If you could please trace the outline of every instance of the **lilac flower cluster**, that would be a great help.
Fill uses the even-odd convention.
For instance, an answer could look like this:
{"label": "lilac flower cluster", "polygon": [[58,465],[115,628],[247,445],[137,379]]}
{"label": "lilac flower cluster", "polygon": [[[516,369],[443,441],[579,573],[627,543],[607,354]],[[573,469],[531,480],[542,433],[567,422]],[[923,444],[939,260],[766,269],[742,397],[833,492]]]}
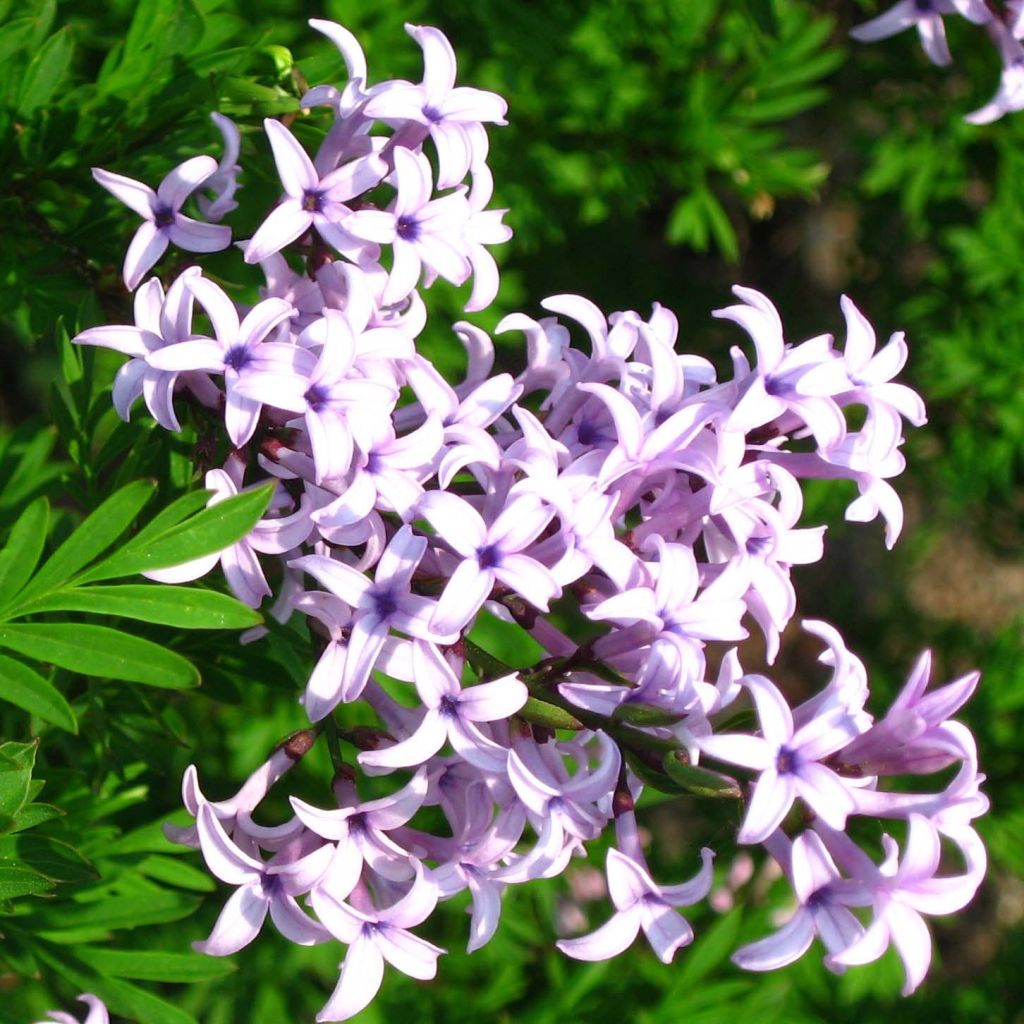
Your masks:
{"label": "lilac flower cluster", "polygon": [[853,29],[850,34],[859,41],[870,42],[889,37],[912,27],[917,29],[924,52],[933,64],[946,67],[953,62],[945,34],[944,16],[959,16],[976,25],[984,26],[1001,59],[1002,69],[998,88],[992,100],[965,117],[966,121],[978,125],[988,124],[1007,114],[1024,108],[1024,1],[1008,0],[999,6],[989,0],[900,0],[882,14]]}
{"label": "lilac flower cluster", "polygon": [[[484,123],[503,123],[505,103],[496,95],[457,85],[454,52],[438,29],[408,26],[424,55],[423,81],[368,84],[362,50],[341,25],[312,22],[339,47],[350,74],[344,89],[319,85],[302,102],[330,107],[334,118],[314,156],[282,121],[264,123],[283,196],[243,248],[266,276],[261,299],[247,308],[192,266],[166,288],[153,277],[136,290],[135,325],[90,328],[75,339],[130,355],[114,385],[114,404],[124,418],[139,396],[163,427],[179,430],[176,402],[221,425],[231,445],[225,465],[206,474],[212,503],[270,479],[278,484],[269,513],[245,539],[207,558],[150,575],[167,583],[196,579],[220,563],[231,591],[254,607],[273,595],[273,617],[305,616],[318,653],[301,700],[312,727],[285,741],[230,800],[208,800],[190,767],[182,791],[194,825],[167,834],[200,850],[211,873],[234,889],[202,951],[227,956],[254,940],[269,915],[277,931],[302,946],[337,940],[347,947],[338,984],[317,1019],[346,1020],[374,999],[386,963],[417,979],[433,978],[441,949],[414,933],[441,901],[469,892],[471,952],[494,936],[506,887],[557,875],[605,833],[612,918],[591,934],[558,942],[566,955],[590,961],[621,953],[641,932],[666,964],[694,935],[681,909],[709,896],[714,851],[695,853],[678,885],[653,880],[634,810],[647,785],[699,797],[747,801],[737,842],[764,846],[790,883],[798,909],[782,930],[735,953],[741,967],[762,971],[794,961],[820,936],[831,970],[874,960],[893,942],[905,961],[908,993],[921,982],[931,957],[924,917],[962,908],[982,880],[986,855],[970,822],[986,808],[970,732],[951,718],[975,688],[976,673],[930,691],[927,654],[881,720],[867,712],[867,671],[831,625],[805,620],[830,675],[814,696],[794,706],[768,676],[743,671],[735,645],[757,626],[772,664],[797,606],[790,568],[821,559],[825,528],[801,526],[801,479],[849,479],[857,488],[847,519],[883,518],[889,547],[902,529],[902,503],[889,481],[903,470],[903,424],[926,421],[921,398],[894,379],[908,355],[901,333],[879,348],[871,324],[844,296],[845,344],[825,335],[791,344],[774,305],[756,290],[735,287],[737,303],[715,312],[748,334],[754,358],[737,346],[725,380],[705,358],[677,353],[678,320],[666,307],[605,314],[580,295],[548,297],[542,319],[513,313],[496,328],[526,337],[525,368],[495,374],[492,338],[466,321],[453,325],[468,365],[460,383],[448,383],[415,344],[428,318],[420,289],[438,277],[472,286],[466,309],[483,309],[497,293],[498,269],[487,247],[510,236],[493,209]],[[127,284],[138,283],[169,243],[195,252],[208,237],[179,212],[188,189],[214,189],[205,211],[228,212],[237,184],[238,132],[222,117],[227,152],[217,171],[211,157],[185,161],[155,193],[103,171],[97,178],[146,218],[124,269]],[[325,808],[291,797],[292,817],[274,826],[253,822],[263,796],[322,735],[334,755],[333,803]],[[488,621],[543,650],[533,666],[517,669],[494,658],[477,626]],[[845,831],[856,816],[903,820],[906,840],[883,837],[878,861]],[[906,786],[906,778],[937,773],[960,766],[945,788]],[[756,713],[748,732],[726,728],[746,706]],[[374,711],[380,726],[355,725],[355,703]],[[959,851],[960,868],[939,871],[942,851]],[[305,258],[300,273],[284,254]]]}

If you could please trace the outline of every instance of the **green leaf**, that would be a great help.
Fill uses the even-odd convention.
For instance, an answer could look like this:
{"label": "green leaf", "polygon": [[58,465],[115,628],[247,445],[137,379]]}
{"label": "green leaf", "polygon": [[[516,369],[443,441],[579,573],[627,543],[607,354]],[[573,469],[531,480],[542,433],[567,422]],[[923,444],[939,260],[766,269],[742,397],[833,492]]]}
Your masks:
{"label": "green leaf", "polygon": [[40,909],[38,917],[40,930],[56,936],[63,931],[87,928],[118,929],[173,922],[191,915],[201,902],[200,898],[165,892],[153,892],[140,899],[140,895],[120,896],[106,896],[99,901],[87,903],[63,903],[58,907]]}
{"label": "green leaf", "polygon": [[194,666],[180,655],[157,644],[104,626],[70,623],[51,623],[39,624],[12,623],[0,625],[0,645],[32,658],[86,675],[115,679],[172,689],[186,689],[199,685],[199,675]]}
{"label": "green leaf", "polygon": [[124,950],[85,947],[76,950],[81,959],[103,973],[121,978],[175,983],[194,983],[223,977],[237,970],[236,965],[229,960],[192,953],[167,953],[158,951]]}
{"label": "green leaf", "polygon": [[115,555],[83,574],[80,582],[90,582],[177,566],[189,561],[222,551],[243,538],[259,521],[268,506],[276,485],[268,484],[227,499],[201,511],[187,520],[155,536],[138,536],[130,541]]}
{"label": "green leaf", "polygon": [[12,527],[8,542],[0,553],[0,599],[8,602],[15,597],[30,577],[37,564],[45,542],[49,516],[49,507],[46,499],[41,497],[27,507]]}
{"label": "green leaf", "polygon": [[56,92],[69,67],[73,46],[69,26],[65,26],[47,40],[34,56],[23,79],[17,103],[18,115],[28,118],[35,110],[46,105]]}
{"label": "green leaf", "polygon": [[260,624],[263,620],[257,612],[232,597],[212,591],[191,587],[154,584],[127,584],[123,585],[91,586],[57,591],[32,604],[31,611],[71,611],[119,616],[146,622],[192,629],[244,629]]}
{"label": "green leaf", "polygon": [[676,978],[676,984],[683,990],[691,988],[728,957],[735,948],[742,917],[741,909],[737,907],[712,925],[702,935],[702,941],[695,944],[683,961],[681,974]]}
{"label": "green leaf", "polygon": [[29,799],[32,769],[33,770],[36,744],[25,744],[9,742],[0,745],[0,831],[7,831],[13,823],[15,817]]}
{"label": "green leaf", "polygon": [[99,877],[92,864],[70,845],[53,838],[25,833],[21,833],[0,838],[0,867],[28,867],[54,882],[82,882],[95,880]]}
{"label": "green leaf", "polygon": [[152,480],[138,480],[122,488],[99,505],[49,558],[23,592],[22,598],[27,599],[63,583],[79,570],[101,554],[122,535],[155,492],[156,486]]}
{"label": "green leaf", "polygon": [[67,978],[78,991],[92,992],[101,998],[112,1013],[143,1024],[197,1024],[192,1016],[151,993],[131,983],[104,975],[66,948],[47,942],[34,943],[33,951],[53,972]]}
{"label": "green leaf", "polygon": [[17,814],[10,832],[15,832],[27,830],[45,822],[63,816],[64,812],[58,807],[44,803],[27,803]]}
{"label": "green leaf", "polygon": [[0,654],[0,698],[38,717],[71,733],[78,733],[77,721],[73,711],[63,696],[53,685],[34,670],[12,658]]}
{"label": "green leaf", "polygon": [[55,883],[37,872],[27,868],[0,865],[0,900],[7,900],[26,895],[37,895],[48,891],[54,888]]}

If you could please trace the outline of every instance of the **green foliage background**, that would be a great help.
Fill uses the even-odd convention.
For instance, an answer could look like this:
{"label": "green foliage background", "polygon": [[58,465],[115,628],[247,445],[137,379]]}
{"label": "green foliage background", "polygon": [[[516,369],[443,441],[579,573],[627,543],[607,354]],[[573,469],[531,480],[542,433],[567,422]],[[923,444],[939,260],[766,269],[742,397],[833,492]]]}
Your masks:
{"label": "green foliage background", "polygon": [[[336,0],[317,7],[288,0],[70,0],[0,5],[0,354],[0,615],[0,1023],[22,1024],[90,989],[125,1019],[162,1024],[309,1021],[334,984],[341,948],[296,949],[268,932],[229,962],[191,954],[188,943],[206,935],[225,897],[194,855],[164,841],[158,824],[178,808],[181,771],[195,761],[211,796],[222,797],[284,736],[305,724],[295,698],[311,662],[304,631],[287,629],[245,648],[228,631],[250,624],[244,609],[203,585],[173,598],[155,586],[121,595],[140,565],[220,546],[260,512],[254,504],[199,521],[197,455],[207,440],[195,423],[170,438],[143,416],[124,426],[110,408],[109,388],[119,357],[68,346],[77,329],[131,316],[118,270],[135,222],[88,175],[98,165],[153,183],[184,157],[220,149],[207,113],[218,109],[242,122],[244,185],[236,238],[253,228],[277,193],[260,120],[295,110],[304,82],[339,81],[344,69],[335,49],[303,24],[311,15],[341,21],[363,41],[373,78],[419,77],[420,55],[401,24],[437,24],[454,40],[463,81],[508,97],[510,126],[491,132],[496,196],[517,236],[502,252],[503,292],[480,326],[559,291],[581,292],[609,310],[662,302],[681,314],[682,346],[724,365],[737,332],[709,318],[737,281],[766,291],[779,306],[792,339],[841,328],[837,294],[847,291],[883,334],[904,328],[912,347],[908,378],[926,396],[931,422],[906,445],[908,528],[895,554],[885,555],[879,527],[842,523],[846,494],[812,487],[807,521],[830,521],[827,561],[800,573],[801,615],[835,620],[873,670],[881,709],[922,645],[934,646],[942,679],[979,664],[984,683],[965,716],[978,737],[994,810],[981,824],[993,858],[990,879],[968,911],[935,925],[936,959],[929,981],[911,1001],[899,1000],[900,967],[893,957],[835,979],[811,956],[773,976],[743,975],[728,964],[729,951],[769,929],[774,890],[756,880],[740,894],[741,911],[695,914],[696,943],[665,968],[643,947],[607,965],[570,962],[551,950],[554,932],[573,910],[560,883],[510,892],[497,939],[471,958],[463,954],[467,925],[458,900],[436,919],[428,936],[450,950],[430,986],[389,973],[380,997],[358,1020],[552,1022],[578,1019],[703,1024],[731,1021],[1024,1020],[1024,785],[1021,780],[1024,388],[1024,309],[1017,280],[1024,258],[1024,113],[979,130],[960,120],[995,89],[998,62],[984,38],[967,25],[950,25],[956,67],[944,72],[927,65],[911,33],[868,47],[847,42],[846,31],[878,5],[800,0],[574,0],[535,6],[516,0]],[[646,809],[658,876],[672,882],[693,873],[698,845],[714,839],[728,868],[727,825],[682,798]],[[465,293],[438,285],[430,295],[436,322],[427,343],[440,365],[457,366],[446,324],[460,317]],[[795,691],[815,685],[814,648],[794,634],[779,673]],[[324,799],[330,767],[317,749],[297,771],[305,796]],[[145,678],[157,644],[174,671]],[[503,339],[500,358],[514,368],[520,353]],[[593,925],[607,913],[601,902],[587,907]]]}

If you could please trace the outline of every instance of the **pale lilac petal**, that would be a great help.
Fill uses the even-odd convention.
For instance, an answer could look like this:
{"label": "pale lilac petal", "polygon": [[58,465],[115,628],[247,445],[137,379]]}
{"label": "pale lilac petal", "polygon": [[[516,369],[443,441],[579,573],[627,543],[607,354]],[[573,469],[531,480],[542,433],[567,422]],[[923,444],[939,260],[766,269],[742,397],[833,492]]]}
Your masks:
{"label": "pale lilac petal", "polygon": [[224,372],[224,348],[219,342],[205,338],[197,338],[165,346],[150,353],[147,360],[149,365],[159,370],[177,373],[189,371]]}
{"label": "pale lilac petal", "polygon": [[264,575],[258,559],[252,549],[242,542],[227,549],[221,553],[221,562],[226,581],[237,598],[251,607],[258,608],[264,597],[272,593]]}
{"label": "pale lilac petal", "polygon": [[508,748],[487,737],[471,722],[464,722],[460,719],[454,719],[448,723],[448,737],[454,750],[461,758],[482,771],[503,774],[508,763]]}
{"label": "pale lilac petal", "polygon": [[376,936],[376,940],[383,956],[388,962],[408,976],[421,980],[431,980],[436,976],[437,958],[445,951],[422,939],[399,928],[382,927]]}
{"label": "pale lilac petal", "polygon": [[388,623],[375,614],[364,614],[356,619],[352,627],[349,639],[342,688],[342,699],[346,704],[356,700],[362,692],[383,646],[389,631]]}
{"label": "pale lilac petal", "polygon": [[785,743],[793,737],[793,723],[792,714],[788,704],[779,690],[764,676],[753,674],[744,678],[744,683],[752,694],[757,710],[762,733],[768,741],[778,744]]}
{"label": "pale lilac petal", "polygon": [[663,885],[658,887],[662,899],[672,906],[691,906],[705,898],[710,890],[713,880],[713,865],[715,853],[710,849],[706,847],[701,849],[702,866],[697,875],[687,882],[676,885]]}
{"label": "pale lilac petal", "polygon": [[759,737],[728,733],[703,737],[698,740],[698,746],[702,752],[716,759],[760,771],[770,768],[774,765],[777,752],[775,746]]}
{"label": "pale lilac petal", "polygon": [[264,122],[264,127],[270,142],[280,178],[286,193],[294,199],[301,199],[307,190],[311,191],[318,188],[319,178],[308,155],[287,127],[278,120],[267,118]]}
{"label": "pale lilac petal", "polygon": [[221,553],[217,552],[179,565],[158,570],[149,570],[142,573],[146,578],[163,583],[180,583],[189,582],[204,576],[214,568],[220,560]]}
{"label": "pale lilac petal", "polygon": [[231,230],[229,226],[203,223],[178,214],[167,230],[171,241],[182,250],[197,253],[210,253],[220,251],[228,247],[231,242]]}
{"label": "pale lilac petal", "polygon": [[471,953],[487,944],[495,933],[500,920],[501,904],[501,890],[497,885],[470,872],[467,877],[467,884],[472,895],[472,914],[467,952]]}
{"label": "pale lilac petal", "polygon": [[346,652],[343,644],[332,642],[328,644],[308,680],[303,700],[307,716],[313,724],[320,721],[341,702],[341,688]]}
{"label": "pale lilac petal", "polygon": [[641,925],[641,906],[637,904],[625,911],[617,913],[607,922],[589,935],[574,939],[559,940],[556,945],[563,953],[575,959],[587,961],[598,961],[610,959],[624,952],[635,940]]}
{"label": "pale lilac petal", "polygon": [[310,918],[299,906],[292,896],[284,895],[271,900],[269,907],[271,919],[278,931],[291,942],[304,946],[316,945],[329,940],[331,936],[324,926]]}
{"label": "pale lilac petal", "polygon": [[192,943],[195,950],[213,956],[225,956],[233,954],[247,945],[256,938],[267,915],[269,900],[257,893],[256,886],[246,885],[236,891],[224,906],[207,940]]}
{"label": "pale lilac petal", "polygon": [[229,437],[236,448],[241,448],[247,443],[255,432],[262,408],[261,403],[245,397],[232,388],[229,388],[226,395],[224,415],[226,429]]}
{"label": "pale lilac petal", "polygon": [[77,344],[84,344],[105,347],[121,353],[145,359],[151,349],[151,345],[147,343],[147,339],[158,344],[160,340],[149,332],[138,327],[123,325],[112,325],[90,328],[76,335],[73,340]]}
{"label": "pale lilac petal", "polygon": [[812,917],[806,909],[800,908],[786,924],[772,935],[744,946],[734,952],[731,958],[740,968],[752,971],[768,971],[778,969],[796,961],[810,948],[816,933]]}
{"label": "pale lilac petal", "polygon": [[896,947],[905,968],[906,978],[901,995],[910,996],[925,978],[931,961],[931,936],[923,919],[917,912],[894,901],[886,909],[885,913],[888,918],[891,941]]}
{"label": "pale lilac petal", "polygon": [[187,280],[186,287],[204,308],[213,326],[216,338],[226,352],[237,344],[239,331],[239,317],[234,304],[224,291],[212,281],[201,277],[194,277]]}
{"label": "pale lilac petal", "polygon": [[500,564],[493,571],[495,577],[520,595],[537,608],[547,612],[549,603],[560,595],[561,589],[550,570],[534,559],[522,554],[510,554],[503,557]]}
{"label": "pale lilac petal", "polygon": [[632,859],[613,847],[608,851],[606,859],[606,872],[608,883],[609,894],[616,909],[620,911],[626,910],[646,896],[654,892],[657,888],[650,876]]}
{"label": "pale lilac petal", "polygon": [[830,769],[819,763],[814,762],[801,766],[792,778],[796,792],[815,812],[830,827],[841,830],[845,827],[847,816],[853,812],[855,804],[852,797],[839,776]]}
{"label": "pale lilac petal", "polygon": [[377,155],[372,154],[346,164],[324,177],[320,183],[320,187],[328,196],[331,201],[341,203],[368,191],[378,184],[388,172],[387,164]]}
{"label": "pale lilac petal", "polygon": [[465,688],[460,694],[458,712],[461,717],[476,722],[488,722],[506,719],[520,710],[527,701],[529,694],[527,687],[513,674],[493,681]]}
{"label": "pale lilac petal", "polygon": [[406,297],[416,286],[419,280],[422,266],[420,256],[415,245],[397,236],[393,244],[393,264],[382,300],[385,305],[391,305]]}
{"label": "pale lilac petal", "polygon": [[424,65],[423,88],[427,106],[438,106],[453,87],[456,76],[456,58],[450,42],[440,30],[429,26],[420,27],[407,25],[406,29],[422,48]]}
{"label": "pale lilac petal", "polygon": [[349,948],[342,966],[340,978],[331,996],[316,1018],[317,1022],[340,1021],[348,1019],[368,1006],[378,991],[383,980],[384,962],[382,954],[372,940],[360,936]]}
{"label": "pale lilac petal", "polygon": [[153,210],[156,194],[151,188],[136,180],[99,168],[92,168],[92,176],[96,182],[146,220],[152,220],[154,215]]}
{"label": "pale lilac petal", "polygon": [[217,170],[217,162],[210,156],[197,156],[184,162],[172,170],[163,180],[157,190],[158,199],[174,211],[178,211],[191,193]]}
{"label": "pale lilac petal", "polygon": [[475,559],[465,559],[452,574],[437,604],[437,608],[430,622],[430,627],[435,633],[444,635],[460,632],[476,614],[490,595],[494,585],[494,572],[482,570]]}
{"label": "pale lilac petal", "polygon": [[129,290],[134,290],[148,271],[153,267],[169,246],[169,238],[166,231],[158,227],[151,221],[147,220],[138,228],[127,250],[123,268],[124,283]]}
{"label": "pale lilac petal", "polygon": [[671,963],[675,953],[678,949],[692,942],[694,933],[688,922],[677,912],[657,901],[641,901],[641,926],[653,950],[661,962],[666,964]]}
{"label": "pale lilac petal", "polygon": [[251,883],[259,879],[264,869],[264,863],[244,853],[228,838],[213,809],[207,802],[199,806],[196,818],[196,825],[202,852],[210,871],[221,880],[232,885],[243,885]]}
{"label": "pale lilac petal", "polygon": [[448,732],[446,724],[439,711],[432,709],[428,709],[420,725],[414,733],[406,739],[392,746],[359,753],[358,760],[360,764],[378,767],[397,768],[422,764],[440,750],[447,738]]}
{"label": "pale lilac petal", "polygon": [[249,241],[246,247],[244,257],[245,262],[250,264],[257,263],[276,253],[308,231],[313,223],[313,214],[303,210],[298,200],[288,198],[282,201],[266,218]]}
{"label": "pale lilac petal", "polygon": [[744,822],[737,836],[737,841],[741,843],[759,843],[764,841],[780,824],[792,805],[795,794],[794,779],[789,775],[781,775],[772,767],[763,772],[754,787]]}

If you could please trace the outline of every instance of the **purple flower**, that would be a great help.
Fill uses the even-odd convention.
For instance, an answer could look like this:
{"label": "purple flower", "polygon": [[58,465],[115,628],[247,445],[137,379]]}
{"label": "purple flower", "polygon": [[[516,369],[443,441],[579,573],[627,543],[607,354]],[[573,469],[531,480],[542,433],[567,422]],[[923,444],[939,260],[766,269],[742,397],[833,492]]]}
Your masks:
{"label": "purple flower", "polygon": [[266,862],[260,861],[241,850],[228,838],[213,808],[208,803],[198,807],[197,828],[201,849],[209,869],[222,881],[239,887],[224,907],[209,937],[193,945],[196,950],[215,956],[231,955],[250,943],[259,932],[268,912],[277,929],[289,940],[301,945],[313,945],[327,940],[330,936],[325,929],[307,916],[300,908],[294,897],[308,893],[329,868],[335,848],[309,833],[298,838]]}
{"label": "purple flower", "polygon": [[[984,862],[969,865],[965,875],[935,877],[940,864],[941,848],[939,833],[931,822],[921,814],[909,815],[908,835],[901,860],[895,843],[888,836],[882,837],[887,858],[881,867],[875,867],[868,857],[850,858],[849,867],[862,883],[869,887],[873,900],[874,920],[862,936],[845,950],[830,957],[834,964],[846,966],[869,963],[879,958],[892,942],[903,961],[906,975],[903,995],[910,995],[925,977],[931,960],[931,937],[922,914],[949,914],[961,909],[973,898],[984,872]],[[848,840],[825,831],[823,837],[837,858]]]}
{"label": "purple flower", "polygon": [[198,222],[180,213],[181,207],[192,192],[217,171],[217,163],[209,156],[198,156],[182,163],[163,179],[156,192],[141,182],[98,168],[92,168],[92,175],[98,183],[140,215],[144,220],[129,246],[123,268],[124,283],[129,290],[134,290],[172,242],[185,251],[201,253],[220,251],[230,245],[231,231],[229,227]]}
{"label": "purple flower", "polygon": [[128,421],[131,407],[140,396],[157,422],[166,429],[178,432],[181,428],[173,407],[173,395],[178,377],[177,371],[161,370],[150,364],[149,357],[152,352],[181,342],[192,336],[193,296],[186,286],[188,281],[202,273],[198,267],[190,267],[178,277],[165,295],[160,281],[154,277],[136,291],[134,299],[135,326],[105,326],[86,329],[73,339],[75,343],[103,346],[132,356],[129,362],[123,365],[115,378],[112,397],[114,407],[123,420]]}
{"label": "purple flower", "polygon": [[875,18],[852,29],[850,35],[859,41],[868,42],[892,36],[912,26],[917,28],[923,49],[932,63],[942,66],[950,64],[952,60],[947,44],[942,16],[957,13],[974,22],[980,24],[990,21],[993,16],[982,0],[900,0],[892,8]]}
{"label": "purple flower", "polygon": [[398,192],[390,211],[362,210],[352,214],[346,222],[346,229],[365,241],[392,244],[394,257],[392,268],[382,298],[382,305],[393,305],[408,296],[417,285],[423,267],[455,284],[462,284],[471,274],[464,232],[471,210],[462,190],[431,200],[433,188],[430,166],[424,155],[399,147],[394,153],[395,171]]}
{"label": "purple flower", "polygon": [[1000,23],[994,22],[990,28],[1000,52],[1003,64],[998,89],[993,99],[974,112],[966,115],[965,120],[976,125],[988,124],[1008,113],[1024,109],[1024,46]]}
{"label": "purple flower", "polygon": [[200,277],[188,278],[186,286],[203,306],[214,328],[215,339],[194,337],[155,351],[149,357],[150,364],[158,369],[178,372],[199,370],[224,374],[225,389],[225,421],[228,434],[236,448],[242,447],[253,435],[259,419],[261,403],[244,395],[236,386],[250,374],[260,372],[274,372],[286,377],[293,376],[299,349],[290,344],[265,341],[280,325],[296,314],[294,308],[283,299],[273,298],[265,299],[252,308],[240,323],[236,308],[222,289],[211,281]]}
{"label": "purple flower", "polygon": [[851,718],[845,708],[837,707],[815,717],[800,729],[794,729],[793,715],[783,696],[769,680],[759,675],[749,675],[742,680],[754,697],[763,736],[722,733],[697,740],[700,749],[715,759],[757,770],[761,773],[754,787],[743,824],[737,836],[740,843],[762,843],[779,826],[797,796],[801,797],[820,818],[841,830],[855,805],[842,779],[831,769],[820,763],[822,758],[834,753],[848,743],[853,733]]}
{"label": "purple flower", "polygon": [[438,534],[462,559],[450,576],[432,621],[432,628],[441,633],[454,633],[463,629],[472,619],[488,597],[496,581],[500,581],[542,610],[547,610],[548,602],[557,596],[561,589],[547,569],[534,559],[522,553],[536,538],[552,518],[552,511],[532,495],[520,495],[510,501],[489,527],[469,503],[449,492],[429,491],[421,500],[419,510]]}
{"label": "purple flower", "polygon": [[337,1021],[346,1020],[367,1006],[376,994],[382,981],[385,961],[411,977],[421,980],[430,980],[435,976],[437,958],[446,951],[411,933],[408,929],[423,922],[436,906],[438,891],[436,884],[417,863],[416,876],[407,894],[390,906],[379,910],[370,906],[360,909],[341,902],[324,886],[313,891],[312,898],[314,909],[331,933],[349,946],[338,983],[327,1003],[317,1015],[317,1021]]}
{"label": "purple flower", "polygon": [[278,172],[286,194],[249,241],[245,251],[245,262],[255,263],[278,251],[313,227],[337,251],[356,262],[375,257],[360,240],[349,233],[344,223],[351,213],[345,202],[367,191],[378,183],[388,171],[381,158],[372,154],[353,161],[321,177],[303,148],[288,129],[279,121],[268,118],[263,123],[271,143]]}
{"label": "purple flower", "polygon": [[[82,1024],[109,1024],[109,1015],[105,1005],[97,996],[87,993],[78,996],[79,1001],[86,1003],[89,1008],[89,1012]],[[57,1010],[50,1010],[46,1021],[39,1024],[78,1024],[77,1018],[65,1012]]]}
{"label": "purple flower", "polygon": [[[664,963],[671,963],[676,951],[693,941],[693,932],[688,923],[674,908],[693,905],[708,894],[713,878],[712,869],[714,854],[708,847],[701,850],[702,868],[690,882],[663,887],[652,880],[638,842],[629,844],[629,853],[612,848],[607,852],[606,865],[609,893],[616,912],[611,919],[591,934],[578,938],[558,941],[556,945],[565,954],[578,960],[595,961],[609,959],[628,948],[642,929],[656,955]],[[625,815],[616,821],[621,833],[622,818],[632,819],[632,815]],[[635,834],[635,820],[631,828]]]}
{"label": "purple flower", "polygon": [[463,689],[455,673],[434,645],[418,640],[413,643],[413,665],[417,691],[427,711],[414,733],[397,745],[359,753],[359,763],[385,769],[423,764],[438,751],[447,740],[464,759],[482,770],[501,773],[504,769],[509,751],[482,733],[475,723],[501,721],[520,710],[528,698],[526,686],[513,674]]}
{"label": "purple flower", "polygon": [[[427,546],[426,538],[414,536],[409,526],[403,526],[394,536],[378,562],[372,582],[362,573],[337,560],[317,555],[306,556],[289,563],[313,576],[350,606],[353,610],[344,668],[337,695],[341,701],[351,702],[361,694],[387,637],[392,629],[421,639],[450,644],[458,637],[456,631],[439,631],[431,621],[437,607],[433,600],[411,593],[411,579]],[[314,721],[326,715],[335,705],[336,701],[307,708]]]}
{"label": "purple flower", "polygon": [[[871,899],[859,882],[843,879],[817,833],[805,831],[791,844],[781,832],[770,838],[768,844],[773,853],[782,849],[786,854],[782,865],[789,875],[799,904],[792,916],[775,934],[740,948],[732,956],[732,961],[745,970],[765,971],[778,969],[797,960],[807,951],[817,934],[832,955],[848,948],[863,935],[864,929],[848,906],[864,906]],[[843,968],[831,961],[825,962],[834,970]]]}
{"label": "purple flower", "polygon": [[397,121],[411,121],[427,127],[437,149],[439,168],[438,186],[445,189],[462,181],[470,167],[486,156],[486,135],[483,150],[473,127],[484,121],[505,125],[506,101],[496,94],[469,87],[454,87],[457,69],[455,54],[448,39],[437,28],[406,25],[406,30],[417,42],[423,51],[424,75],[421,86],[397,81],[378,88],[364,110],[367,116]]}

